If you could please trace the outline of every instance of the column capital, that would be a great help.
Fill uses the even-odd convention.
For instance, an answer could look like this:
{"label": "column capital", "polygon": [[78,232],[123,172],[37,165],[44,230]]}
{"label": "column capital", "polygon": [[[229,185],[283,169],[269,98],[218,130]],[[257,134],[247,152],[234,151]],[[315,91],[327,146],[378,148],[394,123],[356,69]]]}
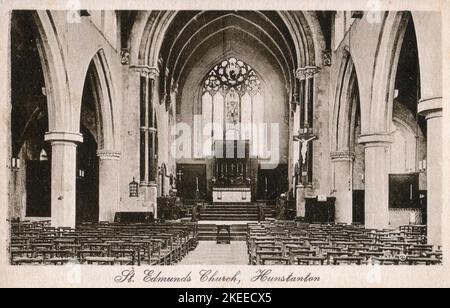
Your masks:
{"label": "column capital", "polygon": [[296,74],[297,79],[302,80],[310,79],[314,77],[314,75],[318,74],[320,70],[320,68],[316,66],[304,66],[306,67],[299,68],[297,69]]}
{"label": "column capital", "polygon": [[76,144],[84,142],[83,141],[83,135],[79,133],[67,132],[47,132],[44,139],[45,141],[53,143],[55,142],[70,143]]}
{"label": "column capital", "polygon": [[433,97],[429,98],[424,98],[419,101],[418,108],[418,114],[422,115],[426,117],[426,119],[441,117],[443,116],[442,111],[443,110],[442,103],[442,97]]}
{"label": "column capital", "polygon": [[158,78],[159,76],[159,69],[155,67],[151,67],[147,65],[132,65],[131,67],[130,65],[130,69],[139,74],[143,77],[148,78],[154,80]]}
{"label": "column capital", "polygon": [[120,151],[110,150],[106,150],[102,149],[104,150],[98,150],[97,152],[97,156],[102,160],[120,160],[121,156],[121,152]]}
{"label": "column capital", "polygon": [[355,153],[351,151],[339,151],[335,152],[332,152],[330,155],[332,161],[335,162],[345,162],[343,161],[349,162],[354,161],[355,157]]}
{"label": "column capital", "polygon": [[359,136],[358,141],[359,143],[364,145],[367,147],[381,147],[388,146],[393,143],[393,137],[391,133],[387,133],[384,132],[380,133],[373,133],[363,134]]}

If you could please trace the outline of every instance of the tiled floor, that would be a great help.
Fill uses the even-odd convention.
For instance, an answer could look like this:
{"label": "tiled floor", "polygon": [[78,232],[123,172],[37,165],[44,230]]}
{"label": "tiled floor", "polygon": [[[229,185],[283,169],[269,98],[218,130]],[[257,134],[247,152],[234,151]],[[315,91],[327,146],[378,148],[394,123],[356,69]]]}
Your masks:
{"label": "tiled floor", "polygon": [[245,241],[235,241],[228,245],[219,245],[214,242],[201,241],[196,249],[188,254],[178,265],[247,265],[248,261],[247,246]]}

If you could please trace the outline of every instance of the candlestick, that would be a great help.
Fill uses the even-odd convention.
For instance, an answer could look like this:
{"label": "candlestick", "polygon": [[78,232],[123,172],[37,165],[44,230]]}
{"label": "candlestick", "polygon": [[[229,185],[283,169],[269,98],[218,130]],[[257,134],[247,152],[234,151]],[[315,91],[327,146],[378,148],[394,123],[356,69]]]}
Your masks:
{"label": "candlestick", "polygon": [[199,181],[197,176],[196,178],[196,190],[195,197],[198,201],[199,200],[201,196],[200,197],[199,186]]}
{"label": "candlestick", "polygon": [[266,176],[265,179],[265,199],[268,199],[268,181]]}

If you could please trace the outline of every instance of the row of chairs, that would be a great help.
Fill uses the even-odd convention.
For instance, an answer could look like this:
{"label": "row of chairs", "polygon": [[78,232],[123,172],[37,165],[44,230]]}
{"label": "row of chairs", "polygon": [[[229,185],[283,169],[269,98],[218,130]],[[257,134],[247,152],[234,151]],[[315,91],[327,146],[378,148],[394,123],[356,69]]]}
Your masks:
{"label": "row of chairs", "polygon": [[247,245],[250,265],[266,265],[270,264],[297,265],[360,265],[369,264],[398,265],[402,264],[417,265],[421,264],[428,265],[442,264],[442,251],[440,247],[436,249],[431,245],[426,245],[426,227],[404,227],[397,230],[376,230],[366,229],[362,226],[338,224],[309,224],[293,222],[266,221],[264,222],[248,224]]}
{"label": "row of chairs", "polygon": [[50,226],[50,222],[17,222],[11,222],[10,261],[12,265],[35,264],[64,264],[75,262],[82,264],[115,265],[171,265],[180,261],[198,245],[198,225],[191,223],[132,224],[122,224],[118,223],[84,224],[75,229],[67,228],[55,228]]}

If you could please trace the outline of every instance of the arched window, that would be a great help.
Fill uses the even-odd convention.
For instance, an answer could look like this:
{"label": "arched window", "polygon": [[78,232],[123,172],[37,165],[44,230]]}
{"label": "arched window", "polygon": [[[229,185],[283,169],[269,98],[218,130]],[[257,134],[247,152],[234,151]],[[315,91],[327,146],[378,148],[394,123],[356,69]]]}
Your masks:
{"label": "arched window", "polygon": [[260,78],[256,72],[251,66],[236,58],[231,57],[218,64],[209,72],[204,81],[202,90],[201,101],[203,128],[203,135],[208,140],[203,141],[203,156],[212,156],[214,152],[214,146],[217,141],[231,141],[235,140],[248,141],[250,145],[251,156],[258,156],[260,149],[264,149],[265,141],[261,140],[261,136],[257,133],[259,125],[264,124],[264,100],[262,83]]}

